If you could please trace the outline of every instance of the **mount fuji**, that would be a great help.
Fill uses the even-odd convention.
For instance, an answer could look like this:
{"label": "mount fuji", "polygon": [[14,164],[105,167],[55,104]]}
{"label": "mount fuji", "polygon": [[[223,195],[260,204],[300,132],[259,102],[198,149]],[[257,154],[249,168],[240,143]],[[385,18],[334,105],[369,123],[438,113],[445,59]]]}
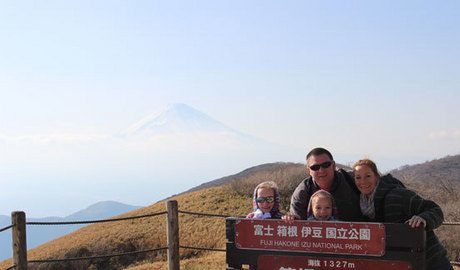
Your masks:
{"label": "mount fuji", "polygon": [[263,144],[268,143],[263,140],[236,130],[229,127],[202,112],[197,110],[186,104],[180,103],[175,103],[163,107],[158,111],[148,115],[133,124],[127,128],[118,133],[116,137],[134,141],[142,140],[159,141],[163,143],[170,141],[179,144],[184,141],[200,144],[201,141],[206,144],[210,143],[214,145],[219,144],[235,145],[236,144]]}
{"label": "mount fuji", "polygon": [[158,111],[146,116],[120,133],[121,136],[127,138],[138,136],[150,136],[162,134],[197,133],[227,133],[242,136],[246,135],[228,127],[207,115],[183,103],[176,103],[165,106]]}

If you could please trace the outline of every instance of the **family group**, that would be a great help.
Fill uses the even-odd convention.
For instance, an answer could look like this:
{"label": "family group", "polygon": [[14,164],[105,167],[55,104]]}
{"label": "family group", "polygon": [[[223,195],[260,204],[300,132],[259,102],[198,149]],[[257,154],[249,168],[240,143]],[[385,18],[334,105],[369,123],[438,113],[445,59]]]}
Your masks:
{"label": "family group", "polygon": [[352,167],[352,171],[337,169],[332,154],[325,148],[314,148],[306,156],[307,167],[310,176],[302,181],[293,192],[288,213],[282,214],[280,210],[280,197],[278,188],[275,182],[269,181],[260,183],[254,190],[253,201],[254,212],[248,213],[247,218],[264,219],[282,219],[289,223],[295,220],[308,220],[331,221],[403,223],[413,228],[423,227],[426,231],[426,270],[449,270],[453,269],[447,257],[447,252],[438,239],[433,230],[441,225],[444,219],[442,209],[434,202],[423,198],[413,191],[406,188],[402,182],[395,178],[391,174],[381,175],[378,170],[376,165],[371,159],[363,159],[356,162]]}

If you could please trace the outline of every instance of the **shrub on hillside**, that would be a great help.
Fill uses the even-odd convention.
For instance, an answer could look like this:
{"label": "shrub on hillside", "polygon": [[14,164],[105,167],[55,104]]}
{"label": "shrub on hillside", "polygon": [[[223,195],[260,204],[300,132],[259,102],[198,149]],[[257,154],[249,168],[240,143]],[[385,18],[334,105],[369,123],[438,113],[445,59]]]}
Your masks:
{"label": "shrub on hillside", "polygon": [[273,181],[279,186],[281,210],[288,211],[290,202],[290,198],[295,188],[307,175],[305,165],[301,164],[285,163],[278,163],[270,169],[253,173],[243,178],[233,180],[228,186],[230,191],[239,195],[250,197],[252,197],[254,189],[259,183],[266,181]]}

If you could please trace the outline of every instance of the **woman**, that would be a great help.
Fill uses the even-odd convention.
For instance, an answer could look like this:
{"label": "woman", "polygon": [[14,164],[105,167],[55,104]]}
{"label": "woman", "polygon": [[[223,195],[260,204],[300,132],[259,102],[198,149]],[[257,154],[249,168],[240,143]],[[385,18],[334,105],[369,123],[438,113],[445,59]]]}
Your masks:
{"label": "woman", "polygon": [[371,221],[397,223],[406,223],[413,228],[423,226],[426,231],[426,270],[449,270],[453,269],[449,262],[445,248],[440,243],[433,230],[441,225],[443,221],[443,214],[441,209],[437,204],[432,201],[423,199],[414,192],[405,188],[401,183],[390,175],[386,175],[381,177],[374,162],[368,159],[364,159],[356,162],[353,166],[355,182],[361,193],[360,198],[360,205],[363,215]]}

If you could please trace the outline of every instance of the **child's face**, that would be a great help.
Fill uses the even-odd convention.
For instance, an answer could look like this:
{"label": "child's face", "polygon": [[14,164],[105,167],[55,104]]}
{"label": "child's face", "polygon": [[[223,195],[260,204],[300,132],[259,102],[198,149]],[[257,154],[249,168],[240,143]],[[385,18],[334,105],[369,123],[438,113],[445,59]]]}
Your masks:
{"label": "child's face", "polygon": [[313,198],[312,211],[313,209],[313,214],[317,220],[328,220],[332,215],[332,203],[330,199],[326,197],[320,196]]}
{"label": "child's face", "polygon": [[[259,188],[257,192],[257,202],[258,208],[262,210],[265,214],[266,213],[270,212],[274,205],[274,190],[270,188]],[[272,202],[267,202],[270,201]]]}

